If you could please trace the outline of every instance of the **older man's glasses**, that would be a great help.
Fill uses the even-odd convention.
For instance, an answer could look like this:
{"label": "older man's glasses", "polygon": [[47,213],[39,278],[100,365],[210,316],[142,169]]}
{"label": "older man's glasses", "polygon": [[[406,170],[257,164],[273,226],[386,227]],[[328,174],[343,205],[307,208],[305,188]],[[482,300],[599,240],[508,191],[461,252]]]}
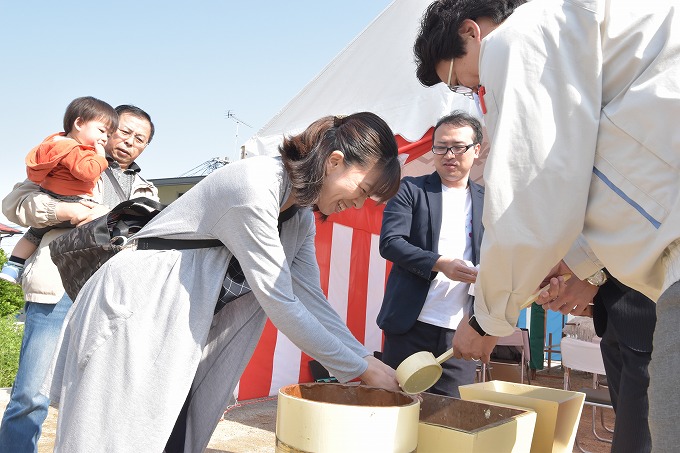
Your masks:
{"label": "older man's glasses", "polygon": [[437,155],[444,155],[450,152],[455,156],[464,154],[471,148],[475,146],[475,143],[467,145],[455,145],[447,147],[448,146],[442,146],[436,145],[432,147],[432,152]]}
{"label": "older man's glasses", "polygon": [[460,85],[451,85],[452,72],[454,60],[452,58],[450,65],[447,82],[447,87],[453,92],[467,97],[473,100],[473,90],[468,87]]}
{"label": "older man's glasses", "polygon": [[140,147],[140,148],[145,147],[148,143],[145,136],[136,134],[132,131],[128,129],[123,127],[119,127],[117,131],[118,135],[125,140],[128,139],[134,135],[134,142],[135,146]]}

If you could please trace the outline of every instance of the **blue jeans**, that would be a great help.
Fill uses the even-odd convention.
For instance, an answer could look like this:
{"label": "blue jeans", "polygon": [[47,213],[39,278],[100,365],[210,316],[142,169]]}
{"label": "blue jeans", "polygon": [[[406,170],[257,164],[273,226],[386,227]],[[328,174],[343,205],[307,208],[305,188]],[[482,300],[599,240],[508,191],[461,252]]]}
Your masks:
{"label": "blue jeans", "polygon": [[18,371],[12,388],[11,395],[0,425],[0,452],[37,452],[37,445],[43,423],[48,414],[49,399],[39,392],[48,370],[63,322],[72,302],[65,293],[57,305],[36,303],[27,301],[25,305],[26,318],[20,354]]}

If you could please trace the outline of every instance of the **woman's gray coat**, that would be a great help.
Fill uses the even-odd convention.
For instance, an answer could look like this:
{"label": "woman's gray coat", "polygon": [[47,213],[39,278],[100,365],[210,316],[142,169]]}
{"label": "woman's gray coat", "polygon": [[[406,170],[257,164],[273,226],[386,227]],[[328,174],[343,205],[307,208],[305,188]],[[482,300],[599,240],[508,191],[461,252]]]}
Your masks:
{"label": "woman's gray coat", "polygon": [[[319,361],[341,381],[349,381],[366,371],[368,351],[355,339],[322,294],[314,246],[314,214],[305,208],[284,224],[280,235],[277,226],[279,212],[290,192],[290,184],[280,158],[254,157],[227,165],[214,172],[159,214],[136,236],[187,239],[220,239],[227,247],[181,250],[124,250],[107,262],[85,285],[67,317],[45,386],[54,404],[59,403],[59,418],[55,451],[76,452],[162,451],[190,389],[191,395],[185,451],[204,451],[262,332],[266,316],[301,349]],[[254,292],[231,303],[214,318],[213,312],[231,253],[237,257]]]}

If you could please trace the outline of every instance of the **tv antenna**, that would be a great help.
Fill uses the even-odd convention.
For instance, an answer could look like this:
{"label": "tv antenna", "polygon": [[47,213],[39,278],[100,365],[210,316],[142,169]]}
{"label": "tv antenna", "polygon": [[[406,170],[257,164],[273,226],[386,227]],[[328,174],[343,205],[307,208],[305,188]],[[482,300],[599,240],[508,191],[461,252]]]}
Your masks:
{"label": "tv antenna", "polygon": [[215,157],[184,173],[179,176],[181,177],[204,176],[209,174],[213,171],[221,167],[230,163],[230,161],[228,157],[223,158]]}
{"label": "tv antenna", "polygon": [[242,124],[252,129],[252,128],[253,127],[246,123],[235,115],[233,110],[227,110],[226,114],[226,118],[234,120],[236,123],[235,145],[235,149],[239,157],[241,154],[238,144],[238,139],[239,125]]}

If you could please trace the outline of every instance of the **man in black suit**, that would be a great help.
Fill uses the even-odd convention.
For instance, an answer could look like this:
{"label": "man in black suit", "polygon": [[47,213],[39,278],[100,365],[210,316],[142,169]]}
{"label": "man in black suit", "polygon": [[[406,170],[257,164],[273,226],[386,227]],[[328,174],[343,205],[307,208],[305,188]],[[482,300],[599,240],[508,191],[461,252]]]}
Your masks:
{"label": "man in black suit", "polygon": [[[393,264],[387,283],[384,299],[377,321],[385,336],[382,359],[387,364],[395,368],[406,358],[415,352],[429,351],[438,356],[450,348],[455,330],[460,322],[467,322],[474,298],[469,295],[469,285],[476,280],[479,251],[483,233],[482,215],[484,188],[469,180],[471,168],[481,149],[482,129],[479,120],[464,112],[456,111],[438,121],[433,132],[433,152],[436,171],[430,175],[403,178],[398,194],[387,203],[384,212],[380,240],[380,254]],[[427,391],[432,393],[459,397],[458,386],[474,382],[476,366],[475,362],[452,358],[442,364],[443,374],[439,381]]]}

